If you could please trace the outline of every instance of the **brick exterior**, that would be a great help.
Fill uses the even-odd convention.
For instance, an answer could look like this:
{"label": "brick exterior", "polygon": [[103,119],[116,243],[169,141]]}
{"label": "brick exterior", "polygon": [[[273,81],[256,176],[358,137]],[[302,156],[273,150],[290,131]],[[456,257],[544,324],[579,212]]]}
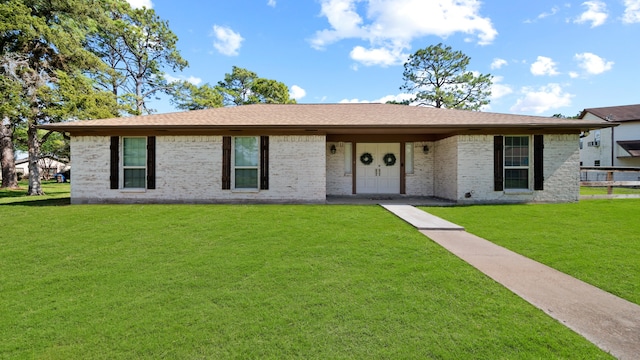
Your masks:
{"label": "brick exterior", "polygon": [[[249,191],[222,190],[222,136],[158,136],[156,148],[156,190],[109,190],[109,136],[73,136],[71,145],[73,164],[73,177],[71,185],[71,203],[109,203],[158,202],[181,203],[221,203],[250,202],[315,203],[324,202],[327,195],[352,195],[353,176],[345,171],[345,143],[327,143],[324,136],[269,136],[269,190]],[[434,142],[414,142],[414,172],[405,176],[407,196],[433,196],[463,203],[501,203],[538,201],[547,202],[564,202],[577,201],[579,194],[579,168],[578,135],[544,135],[544,191],[493,191],[493,135],[469,135],[455,136]],[[336,154],[330,154],[331,145],[336,145]],[[422,151],[424,144],[430,148],[427,154]]]}
{"label": "brick exterior", "polygon": [[271,136],[269,147],[269,190],[250,191],[222,190],[221,178],[222,172],[222,136],[158,136],[156,148],[156,190],[109,190],[109,137],[79,136],[72,138],[73,178],[71,186],[71,203],[125,203],[148,202],[192,203],[243,202],[290,202],[311,203],[324,202],[326,198],[325,155],[325,136]]}
{"label": "brick exterior", "polygon": [[[434,178],[435,183],[434,190],[434,196],[446,199],[457,199],[458,175],[459,168],[458,161],[458,137],[450,137],[437,142],[434,147],[434,153],[435,157]],[[485,155],[491,157],[492,151]]]}
{"label": "brick exterior", "polygon": [[[436,195],[463,203],[500,203],[523,202],[570,202],[577,201],[579,197],[579,153],[578,149],[579,135],[544,135],[544,190],[540,191],[493,191],[493,136],[480,135],[476,136],[458,136],[457,167],[458,178],[455,197],[444,196],[437,193]],[[465,193],[470,193],[472,197],[465,197]]]}
{"label": "brick exterior", "polygon": [[[326,145],[326,155],[327,153],[326,170],[327,178],[326,189],[327,195],[337,195],[339,196],[352,195],[353,181],[352,173],[347,173],[346,171],[345,160],[346,144],[341,142],[328,142]],[[334,154],[329,153],[332,145],[336,147],[336,153]],[[352,150],[356,148],[352,144]]]}
{"label": "brick exterior", "polygon": [[[413,142],[414,166],[414,170],[412,174],[406,174],[406,195],[411,196],[434,196],[434,158],[435,160],[434,142]],[[423,151],[423,146],[429,146],[429,150],[426,155]]]}

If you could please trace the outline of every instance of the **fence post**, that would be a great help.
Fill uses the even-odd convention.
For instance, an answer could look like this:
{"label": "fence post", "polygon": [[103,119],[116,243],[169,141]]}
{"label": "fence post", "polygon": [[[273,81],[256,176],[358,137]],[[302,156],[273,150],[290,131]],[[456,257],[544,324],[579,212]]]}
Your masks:
{"label": "fence post", "polygon": [[[607,182],[612,182],[614,178],[613,173],[615,172],[611,171],[608,171],[607,174]],[[607,193],[608,195],[612,195],[613,193],[613,186],[610,184],[608,184],[607,189]]]}

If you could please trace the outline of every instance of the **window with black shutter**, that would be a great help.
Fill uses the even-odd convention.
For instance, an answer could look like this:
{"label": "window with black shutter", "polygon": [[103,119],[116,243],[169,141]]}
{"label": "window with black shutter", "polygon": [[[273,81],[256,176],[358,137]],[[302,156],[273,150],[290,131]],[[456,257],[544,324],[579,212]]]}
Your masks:
{"label": "window with black shutter", "polygon": [[146,137],[124,137],[112,136],[110,140],[110,189],[128,188],[137,189],[156,189],[156,139],[154,136]]}

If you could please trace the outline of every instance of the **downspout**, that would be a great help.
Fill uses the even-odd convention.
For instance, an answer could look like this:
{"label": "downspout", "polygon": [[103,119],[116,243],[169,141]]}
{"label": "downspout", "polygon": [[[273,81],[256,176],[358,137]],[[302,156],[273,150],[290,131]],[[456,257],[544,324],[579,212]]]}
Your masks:
{"label": "downspout", "polygon": [[614,141],[614,127],[611,127],[611,166],[615,166],[614,161],[614,150],[615,146]]}

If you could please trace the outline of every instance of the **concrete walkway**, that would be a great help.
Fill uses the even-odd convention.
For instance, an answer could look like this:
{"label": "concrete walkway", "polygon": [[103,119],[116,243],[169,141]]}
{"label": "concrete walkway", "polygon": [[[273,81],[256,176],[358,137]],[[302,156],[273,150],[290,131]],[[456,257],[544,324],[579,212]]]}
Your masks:
{"label": "concrete walkway", "polygon": [[[640,359],[640,306],[618,297],[586,283],[464,231],[459,227],[409,205],[381,205],[385,208],[416,227],[422,233],[510,290],[618,359]],[[442,222],[454,225],[444,227]]]}

